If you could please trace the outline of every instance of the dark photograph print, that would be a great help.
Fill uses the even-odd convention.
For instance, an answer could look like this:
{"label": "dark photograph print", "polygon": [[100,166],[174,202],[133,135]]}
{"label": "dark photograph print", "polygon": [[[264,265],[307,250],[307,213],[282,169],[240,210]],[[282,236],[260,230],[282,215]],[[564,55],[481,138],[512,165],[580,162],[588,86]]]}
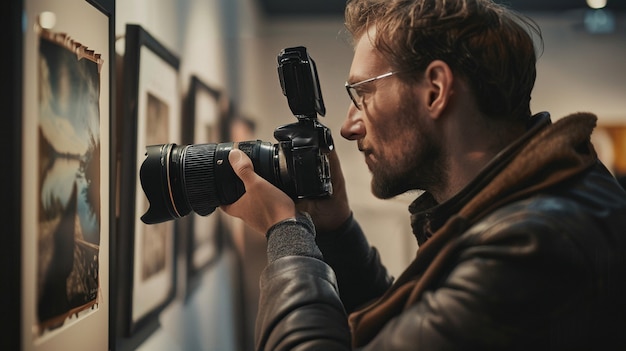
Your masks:
{"label": "dark photograph print", "polygon": [[38,222],[37,303],[36,312],[40,333],[61,327],[68,319],[79,318],[98,308],[99,288],[99,259],[101,211],[100,184],[100,158],[101,154],[99,101],[100,97],[100,56],[64,34],[55,33],[42,29],[39,34],[38,81],[39,112],[38,191]]}

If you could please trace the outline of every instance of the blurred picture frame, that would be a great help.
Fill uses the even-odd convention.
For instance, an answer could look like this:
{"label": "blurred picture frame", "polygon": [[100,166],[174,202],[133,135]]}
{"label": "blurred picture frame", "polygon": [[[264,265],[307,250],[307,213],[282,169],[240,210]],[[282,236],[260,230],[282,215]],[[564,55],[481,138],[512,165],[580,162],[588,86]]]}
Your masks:
{"label": "blurred picture frame", "polygon": [[623,183],[626,178],[626,124],[613,123],[611,124],[604,123],[597,126],[592,135],[592,140],[596,149],[598,156],[613,174],[617,178]]}
{"label": "blurred picture frame", "polygon": [[[224,94],[219,90],[212,87],[197,75],[191,75],[189,83],[189,87],[186,99],[183,128],[183,140],[185,144],[218,143],[224,141],[223,130],[226,116],[223,105]],[[185,243],[186,251],[187,279],[187,295],[193,292],[200,282],[202,272],[206,270],[220,258],[223,244],[221,224],[223,216],[218,210],[207,216],[202,216],[192,212],[184,221],[186,229]]]}
{"label": "blurred picture frame", "polygon": [[111,241],[115,228],[115,197],[114,186],[115,164],[112,160],[115,145],[112,88],[114,84],[113,35],[115,6],[113,1],[101,0],[23,0],[10,2],[7,13],[15,18],[5,23],[16,25],[11,57],[17,61],[10,75],[14,86],[10,89],[14,105],[9,108],[15,134],[10,140],[14,148],[10,162],[16,176],[7,202],[14,205],[13,221],[9,221],[10,243],[19,247],[11,253],[13,262],[11,280],[3,280],[2,298],[6,305],[15,300],[9,295],[18,291],[18,301],[6,317],[11,318],[13,327],[4,333],[2,349],[38,350],[71,349],[77,344],[87,343],[96,350],[109,350],[110,276]]}
{"label": "blurred picture frame", "polygon": [[119,234],[117,238],[116,318],[115,323],[116,338],[132,337],[140,332],[157,328],[159,314],[174,299],[176,291],[176,221],[171,221],[150,225],[143,223],[140,218],[148,208],[149,204],[141,186],[139,173],[148,145],[175,143],[180,143],[182,122],[179,91],[179,58],[142,27],[129,23],[126,27],[123,61],[123,73],[121,110],[122,120],[120,127],[122,137],[118,153],[120,168]]}

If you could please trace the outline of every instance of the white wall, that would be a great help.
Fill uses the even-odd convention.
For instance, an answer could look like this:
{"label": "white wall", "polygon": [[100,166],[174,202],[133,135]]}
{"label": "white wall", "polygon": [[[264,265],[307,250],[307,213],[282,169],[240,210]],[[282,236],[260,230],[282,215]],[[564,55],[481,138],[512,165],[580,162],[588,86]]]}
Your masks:
{"label": "white wall", "polygon": [[[126,24],[140,24],[157,39],[181,59],[180,75],[181,79],[181,95],[186,92],[190,75],[195,73],[206,82],[219,88],[226,87],[227,83],[225,47],[228,36],[224,31],[225,26],[222,5],[220,0],[125,0],[116,2],[116,36],[120,37],[124,34]],[[123,39],[118,39],[117,51],[123,51]]]}
{"label": "white wall", "polygon": [[626,14],[619,15],[615,33],[609,35],[591,34],[585,32],[583,25],[583,11],[571,11],[551,15],[531,14],[544,31],[545,51],[539,59],[537,81],[531,104],[533,111],[549,110],[556,119],[570,113],[582,111],[591,111],[598,115],[600,124],[626,123]]}

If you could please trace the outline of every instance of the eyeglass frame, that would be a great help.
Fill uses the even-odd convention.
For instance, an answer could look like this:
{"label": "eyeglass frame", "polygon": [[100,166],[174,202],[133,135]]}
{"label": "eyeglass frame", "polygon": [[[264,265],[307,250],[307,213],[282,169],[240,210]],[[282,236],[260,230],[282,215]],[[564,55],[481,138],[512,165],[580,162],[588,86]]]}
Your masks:
{"label": "eyeglass frame", "polygon": [[345,87],[348,94],[355,107],[359,110],[363,109],[362,108],[355,97],[356,96],[361,98],[355,91],[353,95],[352,89],[353,89],[361,85],[368,83],[391,76],[395,74],[400,73],[400,71],[392,71],[370,78],[351,84],[345,81]]}

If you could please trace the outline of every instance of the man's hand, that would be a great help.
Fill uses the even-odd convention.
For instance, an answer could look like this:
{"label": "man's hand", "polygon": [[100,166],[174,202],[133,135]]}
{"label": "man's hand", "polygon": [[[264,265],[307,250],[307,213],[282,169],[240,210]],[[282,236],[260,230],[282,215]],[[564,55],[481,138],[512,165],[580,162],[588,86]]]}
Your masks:
{"label": "man's hand", "polygon": [[334,149],[329,156],[332,182],[333,186],[333,195],[329,198],[300,200],[297,204],[297,210],[310,213],[318,233],[328,232],[338,229],[340,225],[344,223],[351,214],[346,191],[345,182],[338,157]]}
{"label": "man's hand", "polygon": [[240,150],[235,149],[230,151],[229,156],[229,161],[233,169],[239,178],[243,181],[246,191],[241,198],[231,205],[224,205],[220,207],[223,211],[232,216],[242,219],[245,223],[258,232],[265,234],[271,226],[285,219],[296,217],[296,210],[295,205],[289,196],[254,172],[253,166],[252,162],[248,156]]}

